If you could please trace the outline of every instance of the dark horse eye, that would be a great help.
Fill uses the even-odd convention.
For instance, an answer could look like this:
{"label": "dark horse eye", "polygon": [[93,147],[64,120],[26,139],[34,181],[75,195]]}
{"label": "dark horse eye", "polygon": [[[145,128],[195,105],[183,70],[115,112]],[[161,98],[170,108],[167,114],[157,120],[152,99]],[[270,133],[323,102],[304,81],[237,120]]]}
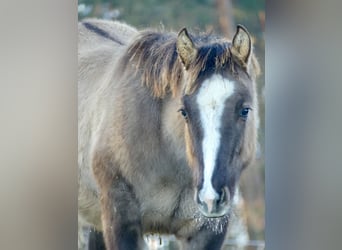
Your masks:
{"label": "dark horse eye", "polygon": [[250,108],[243,108],[240,112],[240,116],[245,119],[249,116],[248,115]]}
{"label": "dark horse eye", "polygon": [[187,112],[182,108],[177,111],[180,112],[183,117],[186,118],[187,118]]}

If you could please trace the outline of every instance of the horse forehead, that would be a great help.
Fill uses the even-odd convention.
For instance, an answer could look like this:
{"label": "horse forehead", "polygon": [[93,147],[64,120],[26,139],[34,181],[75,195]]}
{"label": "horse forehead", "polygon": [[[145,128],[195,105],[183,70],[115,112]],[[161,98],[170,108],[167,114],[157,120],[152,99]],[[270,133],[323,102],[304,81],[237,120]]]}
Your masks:
{"label": "horse forehead", "polygon": [[225,78],[219,74],[214,74],[202,82],[201,86],[199,88],[196,98],[197,103],[200,109],[205,109],[202,111],[209,110],[215,110],[223,107],[225,102],[228,98],[234,94],[235,82],[227,78]]}

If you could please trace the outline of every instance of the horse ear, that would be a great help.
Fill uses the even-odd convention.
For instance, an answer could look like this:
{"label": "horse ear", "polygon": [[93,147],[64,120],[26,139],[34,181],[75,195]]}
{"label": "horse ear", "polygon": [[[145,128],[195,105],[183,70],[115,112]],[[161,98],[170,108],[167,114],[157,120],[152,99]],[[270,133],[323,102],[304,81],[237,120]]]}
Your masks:
{"label": "horse ear", "polygon": [[195,60],[197,53],[197,49],[194,44],[189,35],[186,28],[184,28],[179,32],[176,45],[178,54],[186,70],[187,69],[188,69],[191,63]]}
{"label": "horse ear", "polygon": [[237,30],[233,38],[231,52],[243,62],[247,64],[248,64],[251,53],[252,46],[251,41],[251,39],[249,33],[245,27],[241,25],[237,25]]}

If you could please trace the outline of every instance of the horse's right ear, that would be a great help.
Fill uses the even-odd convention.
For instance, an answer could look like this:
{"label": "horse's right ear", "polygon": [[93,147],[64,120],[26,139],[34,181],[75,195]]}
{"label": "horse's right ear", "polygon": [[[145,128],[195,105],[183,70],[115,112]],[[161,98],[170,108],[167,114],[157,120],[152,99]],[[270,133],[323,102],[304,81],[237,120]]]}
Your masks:
{"label": "horse's right ear", "polygon": [[197,55],[197,49],[194,44],[189,35],[186,28],[184,28],[179,32],[176,45],[178,54],[186,70],[187,69],[188,69],[190,65],[195,59]]}

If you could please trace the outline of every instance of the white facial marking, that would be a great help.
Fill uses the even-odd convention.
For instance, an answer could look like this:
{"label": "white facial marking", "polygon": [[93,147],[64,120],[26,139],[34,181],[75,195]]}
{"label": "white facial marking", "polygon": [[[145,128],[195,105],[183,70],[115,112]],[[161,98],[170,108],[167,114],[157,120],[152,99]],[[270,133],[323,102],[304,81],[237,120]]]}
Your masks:
{"label": "white facial marking", "polygon": [[196,99],[200,112],[200,117],[203,129],[203,138],[202,145],[204,168],[204,181],[202,189],[199,194],[199,198],[209,204],[215,199],[219,198],[217,193],[213,188],[211,180],[213,174],[218,151],[220,144],[221,133],[220,135],[221,120],[226,100],[234,93],[234,82],[225,79],[220,75],[214,75],[203,82]]}

